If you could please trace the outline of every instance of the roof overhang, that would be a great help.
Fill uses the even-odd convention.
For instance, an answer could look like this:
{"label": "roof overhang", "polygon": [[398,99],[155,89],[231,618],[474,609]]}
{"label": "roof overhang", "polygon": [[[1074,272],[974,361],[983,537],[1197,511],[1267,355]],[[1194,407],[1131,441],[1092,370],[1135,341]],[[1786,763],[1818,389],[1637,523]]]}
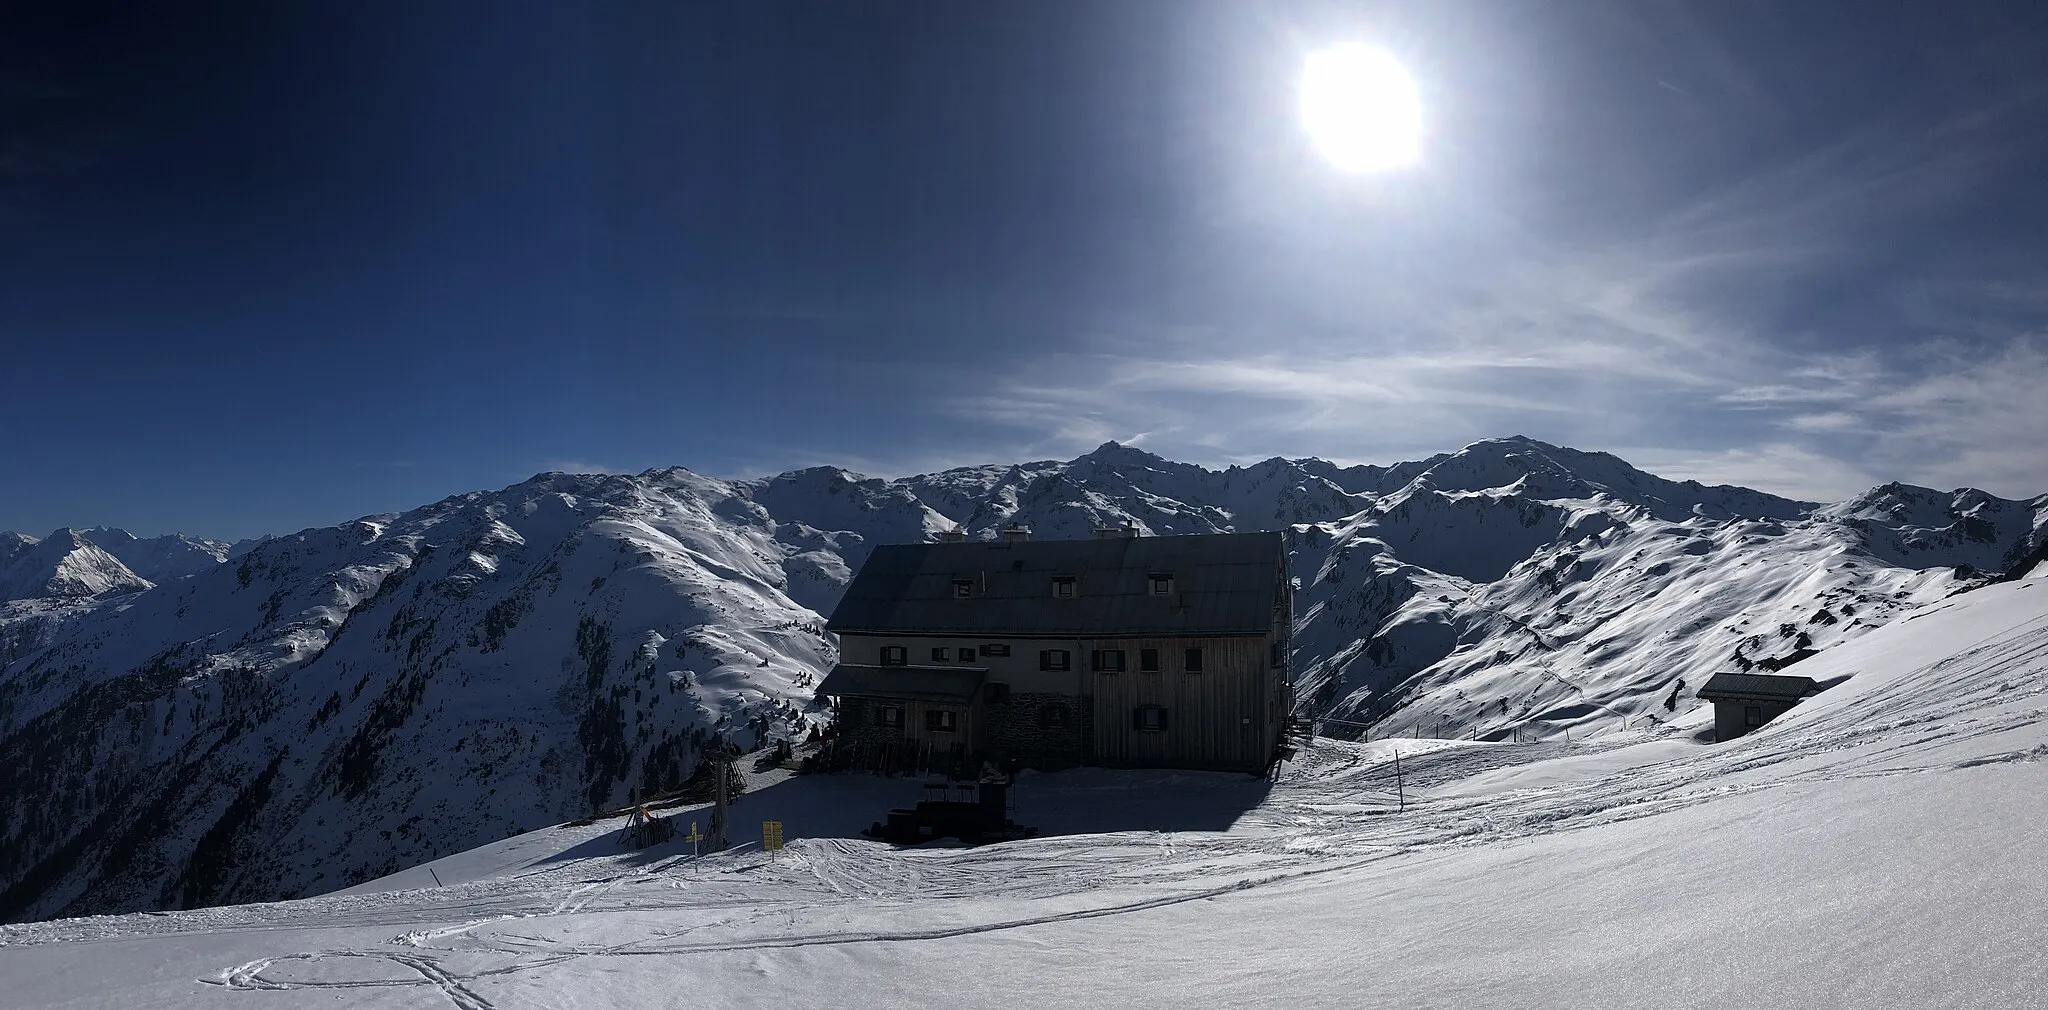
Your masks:
{"label": "roof overhang", "polygon": [[849,696],[958,703],[970,702],[982,688],[989,671],[981,667],[886,666],[853,664],[841,664],[834,667],[819,686],[817,694],[844,698]]}
{"label": "roof overhang", "polygon": [[1714,675],[1695,693],[1698,698],[1708,701],[1752,701],[1790,703],[1819,692],[1823,687],[1808,677],[1773,675],[1723,673]]}

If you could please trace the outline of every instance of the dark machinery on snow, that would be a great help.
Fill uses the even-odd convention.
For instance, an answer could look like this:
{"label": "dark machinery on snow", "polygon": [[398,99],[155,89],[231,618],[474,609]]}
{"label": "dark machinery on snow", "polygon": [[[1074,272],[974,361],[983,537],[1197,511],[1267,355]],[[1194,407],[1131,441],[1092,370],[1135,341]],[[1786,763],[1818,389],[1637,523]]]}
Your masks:
{"label": "dark machinery on snow", "polygon": [[1033,837],[1037,830],[1016,823],[1010,816],[1011,784],[1009,777],[991,773],[972,783],[943,782],[926,784],[927,797],[910,809],[892,809],[885,821],[876,821],[863,834],[869,837],[900,845],[915,844],[942,838],[955,838],[970,845]]}

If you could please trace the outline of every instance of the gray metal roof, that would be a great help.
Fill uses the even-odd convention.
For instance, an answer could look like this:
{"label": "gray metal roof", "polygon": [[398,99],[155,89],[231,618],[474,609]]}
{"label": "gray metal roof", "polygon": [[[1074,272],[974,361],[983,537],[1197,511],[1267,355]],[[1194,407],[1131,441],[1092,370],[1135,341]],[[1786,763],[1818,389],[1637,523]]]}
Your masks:
{"label": "gray metal roof", "polygon": [[1808,677],[1733,673],[1719,673],[1712,676],[1697,692],[1698,697],[1705,700],[1751,700],[1794,701],[1820,689],[1816,681]]}
{"label": "gray metal roof", "polygon": [[835,666],[819,686],[816,694],[828,696],[857,696],[957,702],[971,700],[987,676],[987,669],[974,667],[884,666],[841,664]]}
{"label": "gray metal roof", "polygon": [[[836,633],[951,634],[1023,637],[1115,637],[1262,634],[1271,629],[1285,560],[1283,541],[1277,532],[1048,541],[939,543],[877,546],[848,589],[826,627]],[[1051,586],[1056,575],[1076,578],[1075,598],[1055,598]],[[1150,596],[1148,575],[1172,575],[1172,594]],[[954,597],[955,580],[971,582],[971,597]]]}

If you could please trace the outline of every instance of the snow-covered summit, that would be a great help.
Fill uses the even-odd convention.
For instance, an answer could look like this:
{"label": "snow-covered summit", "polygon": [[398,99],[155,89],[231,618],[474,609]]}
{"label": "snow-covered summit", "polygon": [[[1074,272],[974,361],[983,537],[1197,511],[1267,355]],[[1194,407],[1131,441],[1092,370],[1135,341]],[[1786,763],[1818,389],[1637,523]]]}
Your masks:
{"label": "snow-covered summit", "polygon": [[93,543],[83,532],[61,528],[40,539],[17,533],[0,534],[0,601],[45,597],[89,597],[115,595],[151,588],[152,583],[124,565],[119,558]]}
{"label": "snow-covered summit", "polygon": [[167,582],[205,571],[227,561],[233,547],[224,542],[180,534],[172,534],[142,539],[124,529],[99,526],[78,532],[87,540],[113,555],[138,576],[153,583]]}
{"label": "snow-covered summit", "polygon": [[1535,500],[1589,499],[1601,494],[1618,503],[1634,506],[1657,518],[1678,521],[1696,513],[1723,519],[1734,515],[1751,518],[1798,519],[1818,506],[1728,485],[1705,486],[1693,481],[1674,482],[1647,473],[1606,452],[1588,452],[1552,445],[1523,436],[1480,440],[1448,455],[1436,458],[1406,487],[1412,490],[1509,494]]}

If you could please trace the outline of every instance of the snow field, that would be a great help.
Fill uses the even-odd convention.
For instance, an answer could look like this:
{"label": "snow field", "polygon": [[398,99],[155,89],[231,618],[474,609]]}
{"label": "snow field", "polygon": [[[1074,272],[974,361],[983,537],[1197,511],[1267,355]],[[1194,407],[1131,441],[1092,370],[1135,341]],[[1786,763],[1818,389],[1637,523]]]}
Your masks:
{"label": "snow field", "polygon": [[[2048,984],[2048,581],[2040,578],[1970,592],[1813,659],[1850,679],[1744,739],[1708,746],[1672,729],[1567,745],[1416,740],[1318,741],[1271,784],[1220,774],[1086,770],[1023,779],[1017,815],[1046,834],[997,847],[894,849],[851,836],[888,806],[916,798],[916,782],[856,776],[762,776],[736,809],[738,824],[783,818],[793,843],[773,858],[750,847],[694,858],[684,844],[626,853],[615,845],[616,821],[530,833],[432,863],[448,887],[422,887],[416,869],[340,894],[292,902],[0,926],[0,962],[14,1006],[325,1006],[583,1007],[640,1005],[801,1006],[1544,1006],[2039,1007]],[[1399,752],[1408,809],[1397,813],[1390,771]]]}

